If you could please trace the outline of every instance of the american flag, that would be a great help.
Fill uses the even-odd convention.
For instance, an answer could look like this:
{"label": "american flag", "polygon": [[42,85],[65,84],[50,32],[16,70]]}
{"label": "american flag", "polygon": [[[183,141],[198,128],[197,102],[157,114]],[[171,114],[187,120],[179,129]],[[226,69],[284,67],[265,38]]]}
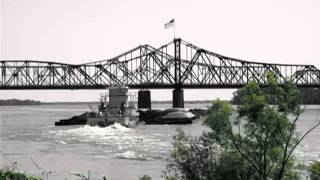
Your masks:
{"label": "american flag", "polygon": [[164,25],[165,30],[166,29],[174,26],[174,19],[171,20],[167,23]]}

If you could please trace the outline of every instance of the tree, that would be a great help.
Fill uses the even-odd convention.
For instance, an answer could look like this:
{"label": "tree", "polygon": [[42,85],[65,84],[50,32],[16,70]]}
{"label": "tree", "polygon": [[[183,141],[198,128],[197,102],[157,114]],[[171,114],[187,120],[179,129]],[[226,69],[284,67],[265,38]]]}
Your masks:
{"label": "tree", "polygon": [[[276,75],[268,74],[267,79],[268,85],[264,88],[260,87],[256,82],[252,81],[246,86],[240,89],[235,93],[235,97],[239,100],[240,104],[234,110],[229,103],[218,100],[213,102],[208,115],[203,123],[213,130],[206,135],[202,135],[198,140],[193,140],[189,138],[181,139],[175,139],[174,149],[172,157],[171,165],[166,168],[173,171],[177,174],[176,179],[219,179],[222,172],[225,176],[226,172],[220,171],[226,167],[231,171],[226,173],[235,175],[229,179],[259,179],[263,180],[272,179],[278,180],[285,179],[294,179],[298,177],[293,170],[294,162],[293,151],[297,147],[307,134],[320,125],[320,121],[316,124],[304,134],[300,136],[295,132],[296,124],[300,116],[303,111],[300,107],[299,100],[299,92],[293,83],[289,80],[283,84],[278,84]],[[209,142],[208,146],[215,144],[221,147],[207,152],[204,144],[202,142],[204,137]],[[211,174],[204,175],[202,168],[211,170]],[[295,116],[292,120],[288,118],[288,114]],[[223,166],[231,162],[235,165]],[[213,156],[217,158],[206,158]]]}
{"label": "tree", "polygon": [[320,180],[320,162],[318,161],[319,162],[314,162],[311,166],[309,170],[310,172],[310,176],[311,180]]}
{"label": "tree", "polygon": [[167,180],[232,180],[241,179],[247,179],[251,176],[251,172],[247,171],[249,169],[244,163],[243,159],[239,156],[237,154],[224,152],[224,151],[214,140],[211,136],[211,134],[205,133],[199,137],[192,137],[187,135],[180,129],[178,129],[178,134],[174,138],[174,148],[171,154],[171,157],[167,163],[164,177]]}
{"label": "tree", "polygon": [[151,176],[145,175],[142,177],[138,179],[141,180],[151,180],[153,178],[149,177]]}
{"label": "tree", "polygon": [[[241,94],[240,103],[236,110],[237,114],[232,114],[231,106],[224,102],[218,100],[213,103],[210,114],[205,122],[215,133],[215,139],[223,146],[227,148],[233,149],[250,164],[255,171],[257,178],[265,180],[270,178],[279,180],[282,179],[290,174],[293,159],[292,154],[294,150],[304,138],[308,134],[315,128],[320,125],[320,121],[313,127],[300,137],[295,133],[296,123],[304,109],[300,109],[299,98],[299,92],[292,82],[288,81],[282,85],[278,84],[276,76],[269,74],[267,76],[268,84],[267,88],[262,88],[255,82],[251,82],[246,86],[238,91],[235,95]],[[296,117],[293,120],[288,118],[288,114],[292,114]],[[272,105],[267,103],[272,101]]]}
{"label": "tree", "polygon": [[[218,151],[217,146],[213,143],[211,138],[206,138],[204,135],[199,138],[194,138],[190,136],[186,136],[184,132],[180,129],[178,129],[178,134],[174,138],[174,148],[171,154],[172,159],[168,162],[167,167],[168,171],[166,173],[166,179],[174,178],[175,179],[196,180],[211,179],[211,175],[215,173],[212,170],[216,163],[217,156],[214,152]],[[172,177],[168,178],[168,176],[172,171],[173,173]],[[184,173],[178,173],[182,171]]]}

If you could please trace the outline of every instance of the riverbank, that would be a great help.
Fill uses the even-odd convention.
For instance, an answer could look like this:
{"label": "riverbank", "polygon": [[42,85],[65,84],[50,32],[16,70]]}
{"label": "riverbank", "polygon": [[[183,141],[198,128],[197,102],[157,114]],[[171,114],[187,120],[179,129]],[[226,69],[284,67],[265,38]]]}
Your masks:
{"label": "riverbank", "polygon": [[0,98],[0,106],[13,106],[28,105],[41,105],[42,103],[43,102],[32,100],[27,99],[25,100],[13,99],[1,100]]}

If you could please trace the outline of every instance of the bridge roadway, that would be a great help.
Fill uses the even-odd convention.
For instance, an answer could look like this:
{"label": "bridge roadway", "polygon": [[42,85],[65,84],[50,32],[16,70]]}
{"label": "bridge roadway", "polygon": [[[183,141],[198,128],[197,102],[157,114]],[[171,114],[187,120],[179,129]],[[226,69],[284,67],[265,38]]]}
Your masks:
{"label": "bridge roadway", "polygon": [[256,80],[261,86],[266,85],[266,73],[271,72],[275,74],[281,84],[291,78],[298,87],[320,87],[320,71],[314,65],[272,64],[247,61],[228,57],[212,52],[203,49],[180,39],[174,39],[173,41],[166,44],[157,49],[149,45],[141,45],[122,54],[110,59],[75,65],[71,64],[41,61],[23,60],[0,60],[0,90],[29,89],[102,89],[114,86],[125,86],[136,89],[168,88],[173,89],[173,107],[183,107],[183,88],[239,88],[245,85],[252,80]]}

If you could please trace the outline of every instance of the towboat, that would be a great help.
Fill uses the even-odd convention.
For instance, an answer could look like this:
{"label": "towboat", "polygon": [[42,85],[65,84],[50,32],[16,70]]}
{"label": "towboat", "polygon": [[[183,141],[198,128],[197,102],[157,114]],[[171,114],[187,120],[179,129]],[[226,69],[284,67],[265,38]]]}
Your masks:
{"label": "towboat", "polygon": [[109,89],[109,93],[103,94],[100,95],[100,102],[98,106],[98,113],[92,107],[91,110],[95,113],[88,113],[87,115],[86,124],[92,126],[96,126],[105,127],[115,123],[118,123],[124,126],[128,127],[132,127],[136,125],[139,120],[136,105],[137,99],[135,93],[129,93],[127,87],[114,87]]}

